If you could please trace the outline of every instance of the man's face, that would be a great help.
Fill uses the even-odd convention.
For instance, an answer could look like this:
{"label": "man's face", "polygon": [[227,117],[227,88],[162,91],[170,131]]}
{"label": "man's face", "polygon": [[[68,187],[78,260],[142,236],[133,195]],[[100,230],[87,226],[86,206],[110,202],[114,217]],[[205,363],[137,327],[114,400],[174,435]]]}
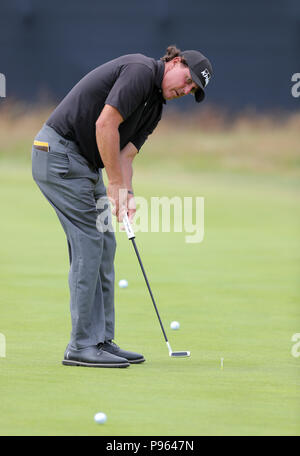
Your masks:
{"label": "man's face", "polygon": [[196,83],[192,80],[189,68],[180,62],[180,60],[173,59],[172,64],[169,69],[169,70],[165,72],[162,83],[162,90],[163,96],[166,100],[170,100],[175,99],[196,91],[198,87]]}

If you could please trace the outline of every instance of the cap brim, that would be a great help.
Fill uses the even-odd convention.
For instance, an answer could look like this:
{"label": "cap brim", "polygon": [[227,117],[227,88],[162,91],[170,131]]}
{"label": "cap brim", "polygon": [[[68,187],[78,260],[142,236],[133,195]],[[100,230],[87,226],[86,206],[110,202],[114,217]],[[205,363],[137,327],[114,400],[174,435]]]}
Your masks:
{"label": "cap brim", "polygon": [[199,103],[203,101],[205,97],[205,93],[202,89],[198,89],[195,93],[195,101]]}
{"label": "cap brim", "polygon": [[202,82],[201,81],[195,73],[189,67],[191,75],[193,81],[197,84],[199,88],[198,89],[195,93],[195,101],[199,103],[200,102],[205,98],[205,94]]}

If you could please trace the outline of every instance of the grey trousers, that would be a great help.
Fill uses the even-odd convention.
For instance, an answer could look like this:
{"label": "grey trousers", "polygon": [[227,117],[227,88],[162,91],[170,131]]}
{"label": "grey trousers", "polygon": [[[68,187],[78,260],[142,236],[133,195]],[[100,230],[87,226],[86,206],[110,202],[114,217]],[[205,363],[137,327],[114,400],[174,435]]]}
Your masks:
{"label": "grey trousers", "polygon": [[97,170],[92,168],[84,157],[79,153],[78,146],[73,142],[67,141],[45,124],[34,140],[49,143],[50,151],[39,150],[33,145],[32,154],[32,175],[39,188],[55,210],[67,237],[70,262],[69,279],[71,320],[72,328],[69,346],[76,349],[91,346],[114,338],[115,317],[114,312],[114,261],[116,246],[115,236],[112,229],[99,231],[99,220],[108,208],[108,202],[101,210],[95,206],[99,198],[106,198],[106,189],[103,182],[101,169]]}

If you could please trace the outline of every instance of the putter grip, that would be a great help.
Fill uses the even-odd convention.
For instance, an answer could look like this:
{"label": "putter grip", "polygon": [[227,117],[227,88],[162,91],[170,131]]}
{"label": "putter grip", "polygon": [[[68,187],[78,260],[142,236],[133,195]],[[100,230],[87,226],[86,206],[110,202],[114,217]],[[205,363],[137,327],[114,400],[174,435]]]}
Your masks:
{"label": "putter grip", "polygon": [[132,228],[128,218],[128,216],[126,213],[123,218],[123,223],[129,240],[135,238],[135,235]]}

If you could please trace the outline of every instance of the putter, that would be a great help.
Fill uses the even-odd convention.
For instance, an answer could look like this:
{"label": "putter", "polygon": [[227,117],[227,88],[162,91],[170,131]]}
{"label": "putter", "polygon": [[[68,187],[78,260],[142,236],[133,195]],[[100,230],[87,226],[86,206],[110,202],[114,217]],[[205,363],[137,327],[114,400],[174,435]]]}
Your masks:
{"label": "putter", "polygon": [[141,260],[135,241],[135,235],[132,228],[126,213],[123,218],[123,223],[129,240],[131,240],[143,274],[150,294],[151,298],[153,304],[160,324],[169,353],[169,356],[174,357],[190,357],[190,351],[181,351],[173,352],[169,342],[158,311],[150,286],[149,282],[147,278],[146,273]]}

